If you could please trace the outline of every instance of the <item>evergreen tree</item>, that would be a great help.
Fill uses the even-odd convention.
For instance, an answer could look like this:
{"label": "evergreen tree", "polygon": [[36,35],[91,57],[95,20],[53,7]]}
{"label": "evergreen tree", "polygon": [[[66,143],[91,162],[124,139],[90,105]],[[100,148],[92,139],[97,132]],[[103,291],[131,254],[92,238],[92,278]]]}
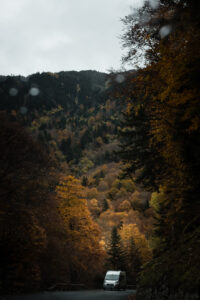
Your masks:
{"label": "evergreen tree", "polygon": [[87,186],[88,184],[88,177],[87,176],[83,176],[81,184],[84,186]]}
{"label": "evergreen tree", "polygon": [[102,212],[106,211],[109,207],[108,203],[106,199],[104,199],[103,202]]}
{"label": "evergreen tree", "polygon": [[109,245],[107,253],[108,254],[108,258],[107,263],[110,268],[114,270],[126,270],[126,258],[122,243],[120,235],[119,236],[117,228],[115,225],[112,229],[110,242]]}

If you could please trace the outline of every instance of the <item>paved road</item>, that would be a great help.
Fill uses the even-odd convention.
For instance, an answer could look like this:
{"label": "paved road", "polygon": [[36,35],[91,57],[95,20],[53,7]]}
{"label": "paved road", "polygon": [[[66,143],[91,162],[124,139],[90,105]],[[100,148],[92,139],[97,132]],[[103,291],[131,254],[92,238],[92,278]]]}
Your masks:
{"label": "paved road", "polygon": [[128,296],[132,294],[135,294],[135,290],[117,291],[109,291],[97,290],[94,290],[90,291],[80,291],[58,292],[47,292],[36,294],[25,295],[17,296],[5,296],[0,299],[5,300],[128,300]]}

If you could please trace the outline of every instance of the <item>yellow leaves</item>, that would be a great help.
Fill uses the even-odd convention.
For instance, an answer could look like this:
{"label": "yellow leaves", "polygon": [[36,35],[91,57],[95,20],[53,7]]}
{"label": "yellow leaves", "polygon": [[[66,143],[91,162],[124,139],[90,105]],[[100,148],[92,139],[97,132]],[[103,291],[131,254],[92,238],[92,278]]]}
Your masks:
{"label": "yellow leaves", "polygon": [[100,214],[101,209],[100,209],[97,199],[94,198],[92,199],[88,202],[88,205],[89,209],[93,216],[95,216],[95,217],[99,215],[97,214]]}
{"label": "yellow leaves", "polygon": [[57,107],[49,111],[48,111],[47,115],[54,115],[59,112],[63,111],[63,107],[60,105],[57,106]]}
{"label": "yellow leaves", "polygon": [[163,189],[161,188],[159,193],[157,192],[152,193],[150,202],[150,206],[153,208],[154,208],[155,212],[159,210],[160,208],[160,203],[162,203],[164,201],[165,197],[165,195]]}
{"label": "yellow leaves", "polygon": [[47,116],[42,116],[39,120],[40,123],[43,124],[48,123],[49,119],[50,119],[49,116],[45,115]]}
{"label": "yellow leaves", "polygon": [[130,101],[127,105],[126,109],[126,113],[129,115],[131,114],[132,103],[131,105]]}
{"label": "yellow leaves", "polygon": [[98,219],[98,223],[102,229],[106,239],[109,239],[110,231],[111,228],[118,225],[120,222],[124,222],[126,219],[128,215],[127,212],[115,212],[113,209],[112,204],[113,203],[109,202],[109,209],[108,209],[102,213]]}
{"label": "yellow leaves", "polygon": [[103,248],[105,249],[106,245],[105,240],[103,239],[101,239],[100,244],[102,247]]}
{"label": "yellow leaves", "polygon": [[68,204],[70,200],[78,199],[83,197],[83,193],[84,189],[79,180],[70,175],[68,176],[66,176],[61,179],[58,186],[56,187],[57,195],[65,200],[68,200]]}
{"label": "yellow leaves", "polygon": [[121,230],[120,231],[120,235],[122,239],[125,244],[129,241],[132,236],[133,238],[134,232],[135,231],[137,231],[137,227],[136,224],[124,224]]}
{"label": "yellow leaves", "polygon": [[132,180],[128,178],[129,179],[125,179],[121,180],[121,183],[123,187],[124,187],[127,192],[132,192],[130,193],[134,192],[135,188],[136,189],[135,183],[132,181],[134,180]]}
{"label": "yellow leaves", "polygon": [[98,207],[98,203],[97,199],[94,198],[89,201],[89,202],[92,207],[97,208]]}
{"label": "yellow leaves", "polygon": [[129,211],[131,209],[131,205],[129,201],[128,200],[124,200],[119,206],[120,211]]}
{"label": "yellow leaves", "polygon": [[98,136],[96,139],[96,141],[99,146],[103,145],[103,142],[102,137]]}
{"label": "yellow leaves", "polygon": [[139,230],[136,224],[127,224],[129,225],[124,224],[122,228],[119,232],[123,242],[126,247],[129,247],[129,244],[132,237],[134,241],[137,249],[138,249],[142,262],[145,263],[149,261],[152,257],[152,254],[147,241],[144,235]]}
{"label": "yellow leaves", "polygon": [[[59,184],[56,188],[59,206],[58,207],[60,214],[64,222],[65,228],[66,233],[68,238],[68,246],[71,250],[71,255],[70,259],[74,264],[78,271],[82,270],[86,271],[90,273],[89,267],[93,264],[95,258],[97,264],[102,259],[103,251],[102,247],[100,244],[100,231],[97,224],[93,221],[89,212],[86,201],[83,197],[85,193],[84,187],[80,185],[80,181],[72,176],[66,176],[61,179]],[[98,203],[96,199],[91,199],[89,204],[94,210],[98,210]]]}
{"label": "yellow leaves", "polygon": [[94,166],[94,163],[89,159],[85,156],[86,157],[82,157],[79,164],[80,168],[82,173],[88,173],[86,172]]}
{"label": "yellow leaves", "polygon": [[89,213],[88,214],[87,208],[86,201],[87,200],[83,199],[84,194],[84,190],[82,186],[80,185],[80,181],[76,179],[72,176],[65,176],[60,182],[56,189],[57,193],[57,196],[59,200],[59,211],[65,223],[68,234],[72,231],[73,231],[74,237],[76,234],[75,229],[80,227],[82,225],[84,218],[87,218]]}
{"label": "yellow leaves", "polygon": [[31,125],[31,129],[34,130],[38,129],[39,125],[37,121],[33,120],[35,121],[32,121]]}

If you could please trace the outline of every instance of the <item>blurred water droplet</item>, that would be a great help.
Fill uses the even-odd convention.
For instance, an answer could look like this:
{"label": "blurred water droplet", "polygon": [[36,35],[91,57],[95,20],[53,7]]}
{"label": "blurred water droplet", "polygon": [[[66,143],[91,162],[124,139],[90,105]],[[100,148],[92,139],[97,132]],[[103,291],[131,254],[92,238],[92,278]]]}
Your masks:
{"label": "blurred water droplet", "polygon": [[170,34],[171,30],[172,30],[172,26],[170,25],[166,25],[162,27],[161,28],[159,32],[161,38],[163,38]]}
{"label": "blurred water droplet", "polygon": [[33,87],[29,90],[29,94],[32,96],[37,96],[39,93],[40,92],[38,88],[37,87]]}
{"label": "blurred water droplet", "polygon": [[143,13],[141,17],[140,18],[140,22],[143,26],[144,25],[150,21],[150,15],[146,13]]}
{"label": "blurred water droplet", "polygon": [[9,93],[11,96],[16,96],[18,94],[18,90],[15,88],[10,88]]}
{"label": "blurred water droplet", "polygon": [[149,0],[149,3],[152,9],[154,9],[158,8],[159,4],[159,0]]}
{"label": "blurred water droplet", "polygon": [[120,74],[118,74],[115,79],[117,83],[121,83],[124,82],[125,79],[124,75]]}
{"label": "blurred water droplet", "polygon": [[24,115],[26,114],[28,110],[27,107],[20,107],[20,113]]}

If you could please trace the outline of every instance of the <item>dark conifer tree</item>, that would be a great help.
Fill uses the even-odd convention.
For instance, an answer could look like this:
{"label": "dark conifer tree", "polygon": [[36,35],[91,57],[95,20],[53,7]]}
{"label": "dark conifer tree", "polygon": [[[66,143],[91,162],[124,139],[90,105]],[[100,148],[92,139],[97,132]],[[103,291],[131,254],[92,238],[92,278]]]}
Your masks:
{"label": "dark conifer tree", "polygon": [[83,182],[81,182],[83,186],[87,186],[88,184],[88,177],[87,176],[83,176],[82,181]]}
{"label": "dark conifer tree", "polygon": [[107,253],[108,254],[108,258],[107,263],[109,267],[110,268],[114,270],[126,270],[126,258],[125,251],[124,251],[120,235],[119,236],[117,228],[115,225],[112,229],[110,242],[109,245]]}
{"label": "dark conifer tree", "polygon": [[106,211],[109,207],[108,203],[106,199],[104,199],[103,202],[102,212]]}

